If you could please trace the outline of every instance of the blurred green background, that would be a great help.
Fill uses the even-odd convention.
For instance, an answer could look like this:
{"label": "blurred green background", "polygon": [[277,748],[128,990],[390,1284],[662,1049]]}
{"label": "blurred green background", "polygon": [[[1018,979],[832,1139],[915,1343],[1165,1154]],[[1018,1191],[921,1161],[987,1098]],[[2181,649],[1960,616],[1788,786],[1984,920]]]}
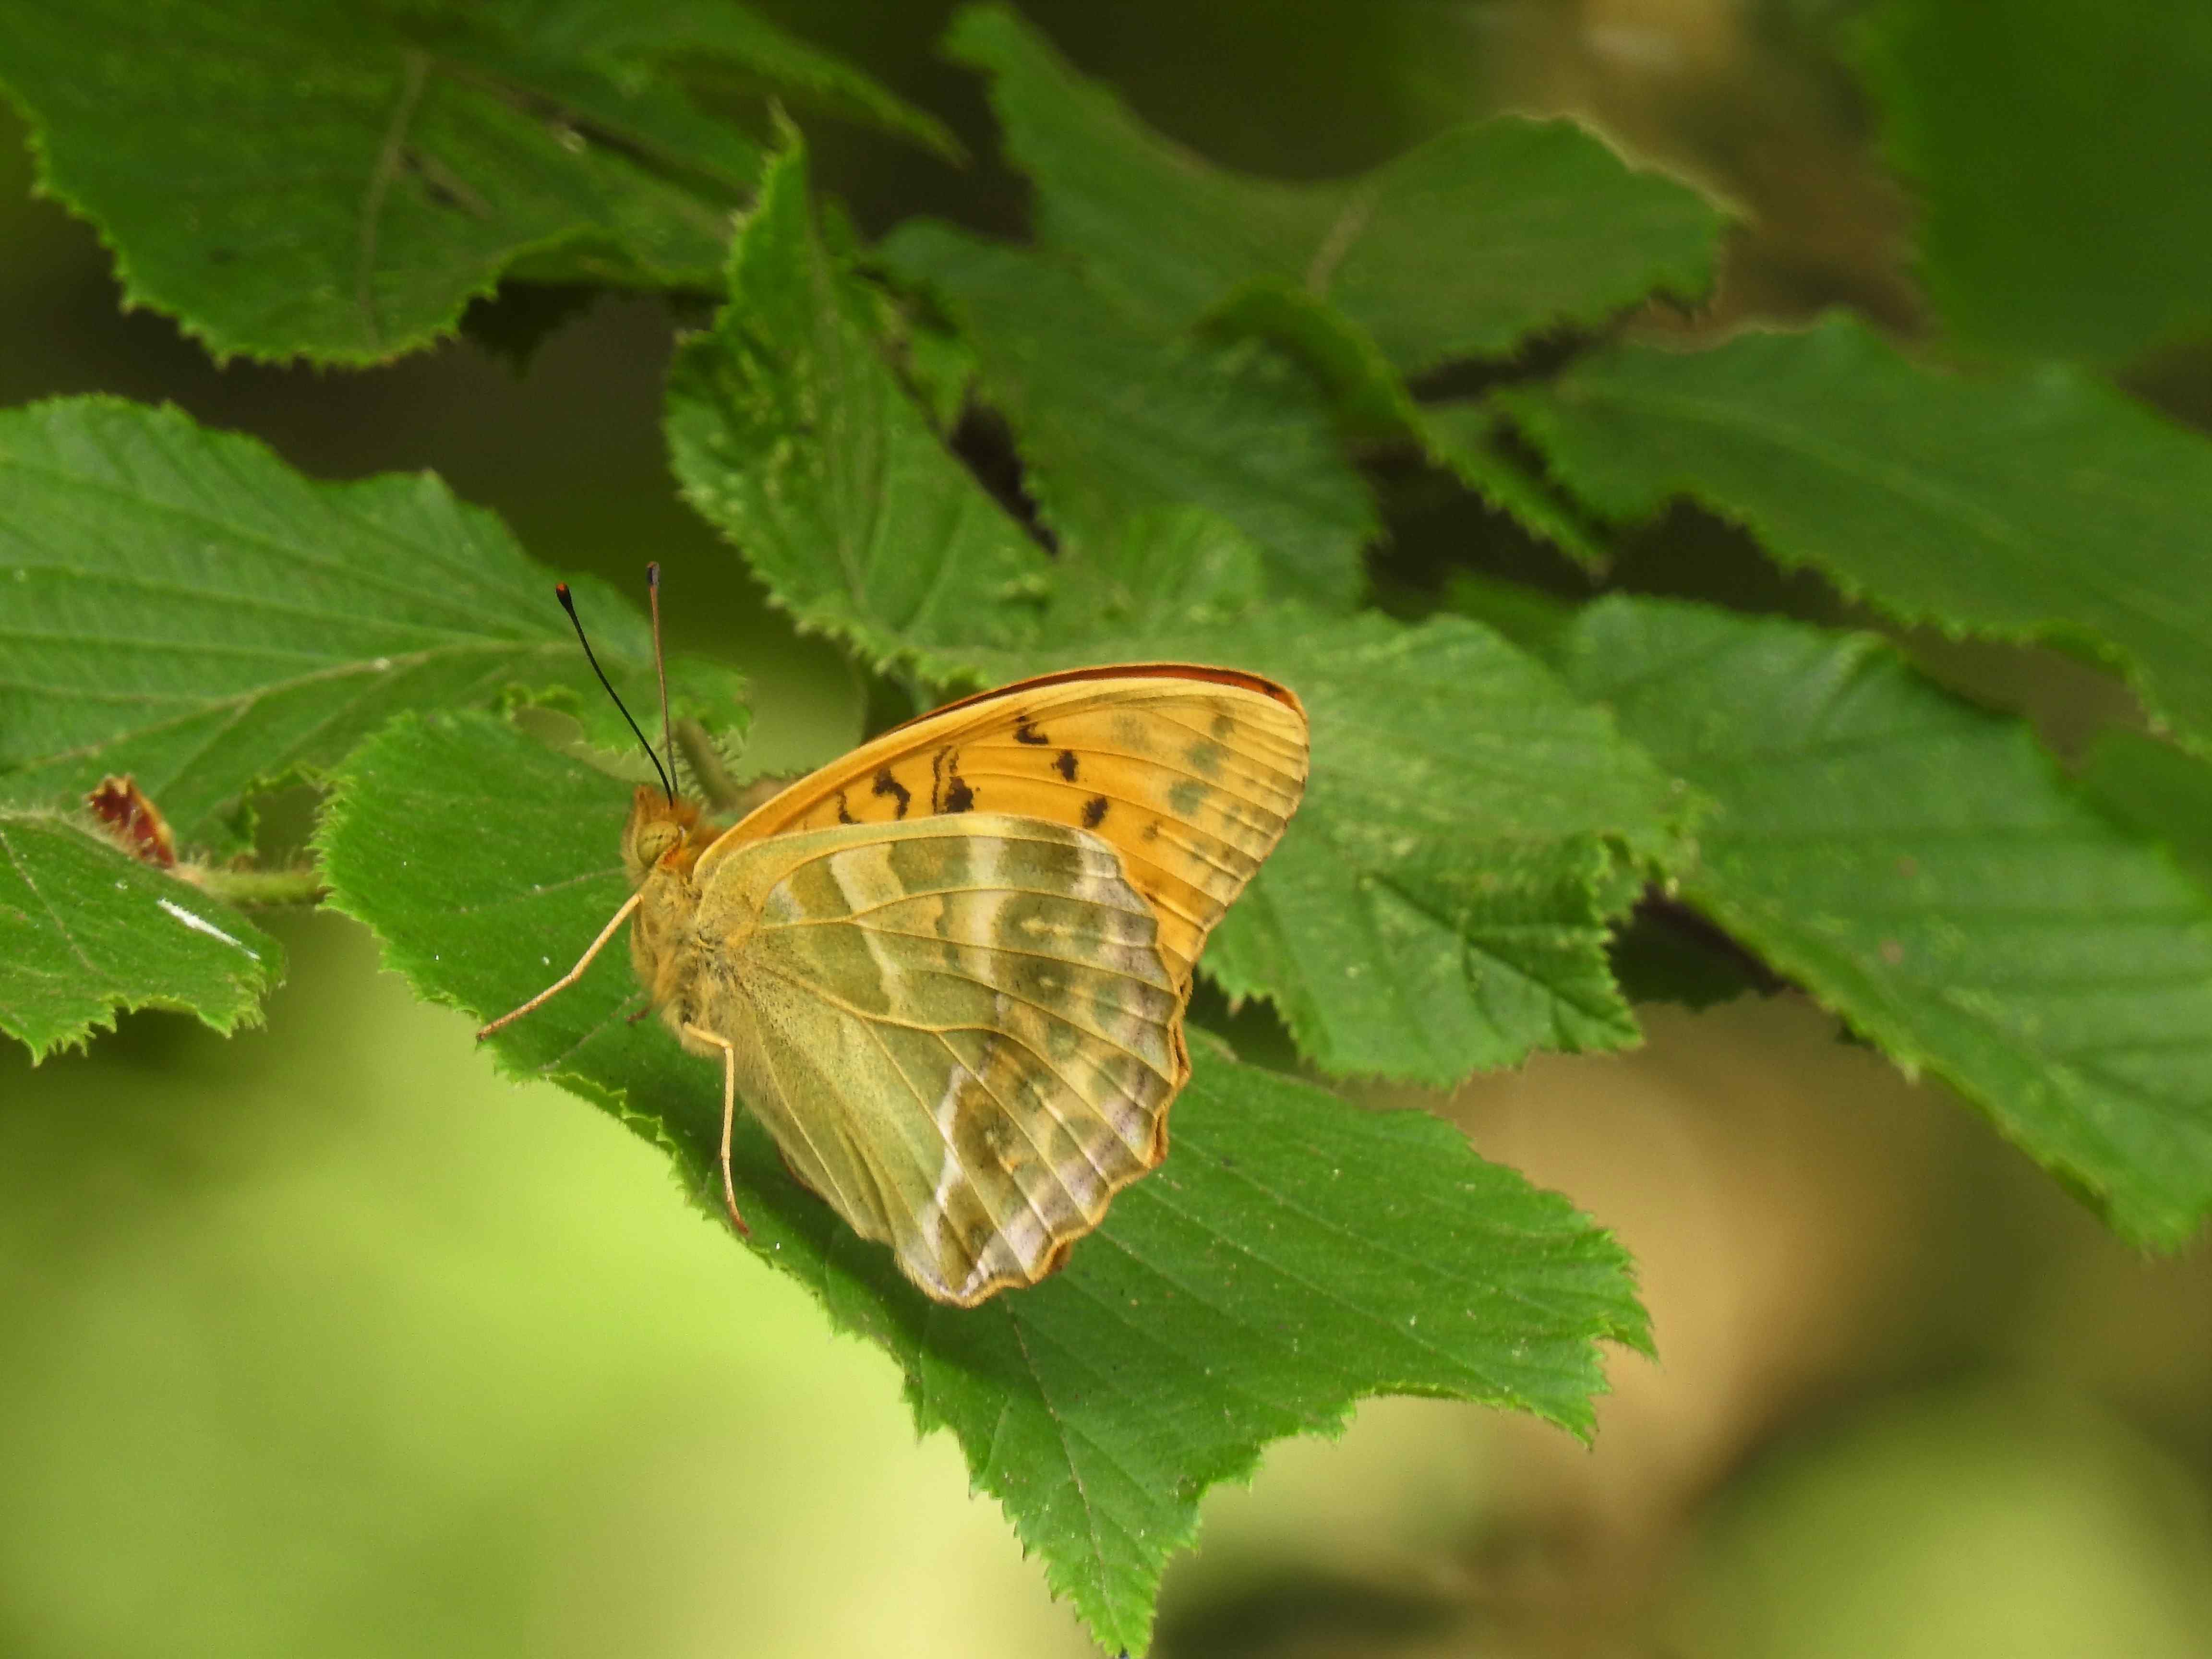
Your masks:
{"label": "blurred green background", "polygon": [[[942,1437],[916,1444],[888,1360],[827,1332],[799,1289],[751,1266],[677,1197],[657,1154],[572,1097],[495,1079],[459,1015],[416,1005],[349,923],[317,916],[279,921],[292,966],[265,1027],[228,1042],[158,1013],[42,1068],[0,1054],[0,1651],[27,1656],[482,1653],[1040,1656],[1092,1650]],[[1662,1359],[1618,1356],[1595,1450],[1532,1424],[1437,1401],[1376,1401],[1340,1441],[1277,1447],[1251,1488],[1214,1494],[1200,1550],[1170,1574],[1158,1650],[1185,1655],[2182,1655],[2212,1652],[2212,1260],[2136,1258],[1937,1089],[1916,1087],[1788,996],[1692,1013],[1650,1009],[1647,1048],[1626,1058],[1550,1058],[1425,1103],[1620,1232],[1638,1259]],[[1831,6],[1676,0],[1474,5],[1239,2],[1199,13],[1161,3],[1026,8],[1080,65],[1119,84],[1146,118],[1227,164],[1297,177],[1366,167],[1446,123],[1501,106],[1576,111],[1757,211],[1733,253],[1719,312],[1790,315],[1839,299],[1908,330],[1919,314],[1901,259],[1907,210],[1875,162],[1850,82],[1822,46]],[[28,195],[29,167],[12,125],[0,134],[0,404],[94,390],[179,403],[204,422],[256,433],[317,477],[428,466],[505,517],[540,559],[626,582],[661,558],[677,645],[730,657],[754,678],[756,760],[774,770],[827,759],[863,730],[866,690],[831,649],[793,637],[727,554],[672,497],[656,412],[672,320],[659,302],[606,297],[562,325],[521,371],[466,342],[371,374],[215,367],[159,317],[119,314],[106,257],[87,228]],[[854,131],[810,123],[824,180],[872,231],[921,210],[1018,233],[1022,192],[998,165],[976,85],[929,55],[946,7],[839,3],[764,9],[953,120],[980,160],[964,173]],[[1413,592],[1449,557],[1539,575],[1547,556],[1418,477],[1386,474],[1386,580]],[[1635,553],[1651,582],[1787,599],[1729,532],[1691,520]],[[2079,731],[2113,703],[2102,681],[1987,653],[1947,666],[1985,686],[2031,686],[2047,730]]]}

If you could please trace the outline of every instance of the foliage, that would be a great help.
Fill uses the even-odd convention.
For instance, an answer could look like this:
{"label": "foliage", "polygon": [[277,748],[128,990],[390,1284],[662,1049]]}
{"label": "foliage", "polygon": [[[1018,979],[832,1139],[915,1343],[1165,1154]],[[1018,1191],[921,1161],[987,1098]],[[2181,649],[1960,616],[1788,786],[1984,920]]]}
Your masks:
{"label": "foliage", "polygon": [[700,3],[635,14],[602,0],[506,0],[491,7],[388,6],[365,0],[306,9],[266,0],[171,0],[53,8],[33,0],[0,3],[0,79],[38,126],[44,186],[94,221],[116,248],[127,298],[173,313],[216,354],[375,363],[427,343],[505,275],[645,286],[707,284],[761,155],[742,125],[687,86],[682,59],[705,60],[947,147],[944,129],[845,66],[736,8]]}
{"label": "foliage", "polygon": [[[1534,1047],[1607,1048],[1633,1040],[1634,1025],[1604,965],[1604,920],[1633,897],[1639,867],[1662,866],[1678,852],[1684,799],[1595,711],[1576,706],[1543,667],[1480,628],[1443,617],[1410,629],[1374,614],[1338,618],[1265,598],[1269,583],[1244,538],[1222,530],[1206,562],[1159,550],[1158,540],[1192,534],[1193,520],[1146,512],[1150,491],[1120,526],[1069,522],[1057,558],[1049,558],[941,447],[870,343],[867,301],[812,228],[797,152],[774,165],[736,254],[731,307],[681,355],[670,394],[671,442],[686,495],[748,556],[776,598],[801,618],[945,683],[982,682],[1088,662],[1219,659],[1261,671],[1297,688],[1315,723],[1315,767],[1297,828],[1226,919],[1205,964],[1232,993],[1274,1000],[1309,1054],[1329,1070],[1453,1081],[1477,1066],[1513,1064]],[[1208,443],[1200,408],[1154,404],[1190,475],[1220,478],[1224,493],[1268,462]],[[1180,603],[1141,616],[1101,599],[1102,589],[1163,592],[1164,583],[1129,575],[1154,563],[1182,566]],[[839,441],[818,452],[787,444],[788,422],[763,413],[800,410]],[[1038,467],[1038,494],[1057,500],[1057,473]]]}
{"label": "foliage", "polygon": [[228,1032],[259,1018],[261,997],[279,977],[283,954],[276,943],[229,906],[136,859],[85,826],[56,816],[0,811],[0,1030],[26,1043],[34,1058],[87,1040],[96,1027],[113,1028],[113,1009],[160,1006],[191,1012],[216,1030]]}
{"label": "foliage", "polygon": [[1463,357],[1503,355],[1528,336],[1565,325],[1595,322],[1657,291],[1694,295],[1709,278],[1721,216],[1692,191],[1655,175],[1632,172],[1601,143],[1570,124],[1500,120],[1451,130],[1360,179],[1295,188],[1215,169],[1142,127],[1109,91],[1077,76],[1042,38],[1003,6],[977,6],[961,13],[946,40],[953,58],[987,70],[1010,157],[1036,185],[1039,243],[1081,261],[1119,308],[1142,327],[1171,336],[1195,324],[1249,288],[1290,287],[1318,297],[1370,336],[1395,369],[1411,375]]}
{"label": "foliage", "polygon": [[[787,1176],[765,1133],[748,1120],[736,1163],[754,1254],[808,1284],[836,1323],[883,1345],[903,1368],[918,1421],[958,1435],[975,1480],[1000,1498],[1024,1539],[1109,1644],[1141,1646],[1161,1566],[1194,1533],[1198,1495],[1212,1482],[1248,1474],[1264,1440],[1338,1423],[1353,1399],[1384,1390],[1452,1394],[1522,1407],[1586,1432],[1598,1373],[1592,1339],[1648,1341],[1619,1248],[1559,1199],[1474,1156],[1456,1133],[1419,1114],[1350,1114],[1322,1091],[1200,1047],[1193,1085],[1175,1109],[1170,1164],[1124,1194],[1060,1276],[968,1314],[930,1303]],[[425,993],[478,1012],[514,1006],[566,964],[548,951],[588,941],[627,894],[616,855],[628,792],[486,716],[394,726],[345,763],[321,842],[336,903],[379,932],[392,962]],[[623,967],[610,962],[501,1040],[501,1059],[520,1075],[549,1076],[606,1106],[669,1150],[696,1202],[719,1215],[720,1075],[681,1054],[658,1027],[629,1023],[644,998]],[[514,804],[498,838],[482,833],[484,790]]]}
{"label": "foliage", "polygon": [[[310,484],[251,440],[203,431],[177,412],[91,398],[0,414],[0,536],[7,548],[12,665],[0,726],[0,803],[52,806],[72,804],[107,774],[133,774],[185,845],[230,853],[244,844],[250,793],[328,767],[398,711],[559,694],[615,743],[625,740],[548,595],[552,584],[491,515],[459,503],[434,477],[389,477],[349,485]],[[610,668],[642,706],[650,700],[650,640],[638,614],[595,583],[578,584]],[[726,726],[742,719],[735,675],[705,664],[680,667],[676,678],[697,708]]]}
{"label": "foliage", "polygon": [[[789,1180],[749,1121],[736,1159],[754,1249],[901,1365],[918,1424],[950,1428],[1056,1587],[1109,1646],[1142,1648],[1160,1575],[1211,1484],[1246,1474],[1269,1439],[1334,1426],[1359,1396],[1394,1389],[1469,1397],[1588,1431],[1603,1342],[1648,1344],[1626,1257],[1600,1228],[1420,1113],[1363,1113],[1323,1085],[1360,1074],[1445,1086],[1543,1049],[1607,1050],[1637,1040],[1633,1000],[1794,983],[1902,1066],[1940,1077],[2133,1241],[2176,1247],[2212,1212],[2212,444],[2100,379],[2101,368],[2201,330],[2185,203],[2165,244],[2144,197],[2099,203],[2063,168],[2059,198],[2174,253],[2017,263],[2056,232],[1977,204],[2011,105],[1994,54],[1954,102],[1936,99],[1928,67],[1964,23],[1929,0],[1888,0],[1861,40],[1888,141],[1929,202],[1924,268],[1950,337],[1911,352],[1850,318],[1724,337],[1653,326],[1711,281],[1727,216],[1573,124],[1505,118],[1448,128],[1356,178],[1291,184],[1223,169],[1158,134],[1003,6],[961,12],[946,49],[985,76],[1008,157],[1035,190],[1029,245],[915,217],[867,247],[814,180],[798,127],[757,118],[739,82],[953,150],[936,120],[734,5],[346,3],[309,22],[263,0],[167,0],[151,14],[0,0],[0,78],[32,122],[44,185],[101,227],[131,301],[161,307],[216,353],[378,363],[430,342],[501,279],[715,291],[719,310],[678,349],[664,409],[676,485],[798,629],[836,640],[889,705],[1082,663],[1213,660],[1281,678],[1310,712],[1315,765],[1302,811],[1200,963],[1219,992],[1271,1006],[1305,1075],[1250,1065],[1200,1031],[1168,1164],[1124,1194],[1062,1276],[964,1313],[927,1304]],[[102,775],[131,772],[193,854],[251,860],[256,801],[288,780],[326,787],[318,874],[423,995],[491,1014],[550,981],[621,903],[622,727],[514,538],[428,476],[325,484],[179,413],[88,397],[0,412],[0,1026],[41,1054],[138,1006],[185,1008],[225,1031],[252,1018],[279,963],[273,943],[209,890],[132,860],[74,816]],[[496,1045],[509,1070],[551,1078],[652,1138],[710,1209],[720,1082],[647,1024],[630,976],[605,963]],[[1942,690],[1891,641],[1832,626],[1850,600],[1882,626],[2074,652],[2116,673],[2155,731],[2106,732],[2069,779],[2018,721]],[[1624,537],[1662,540],[1686,501],[1739,526],[1767,559],[1826,579],[1796,620],[1591,592]],[[1390,487],[1407,461],[1573,559],[1541,590],[1468,548],[1440,574],[1392,562]],[[574,586],[613,680],[651,707],[649,638],[637,607],[582,579]],[[677,661],[676,710],[727,746],[746,719],[731,668]],[[565,750],[501,714],[548,702],[583,722]],[[1745,962],[1669,942],[1670,916],[1720,932]],[[1948,344],[2021,359],[1976,373],[1943,366]],[[978,475],[995,433],[1012,481]]]}
{"label": "foliage", "polygon": [[1896,618],[2008,640],[2055,641],[2114,663],[2153,708],[2175,720],[2185,740],[2212,746],[2212,590],[2201,580],[2204,524],[2212,519],[2212,445],[2063,365],[1971,377],[1934,376],[1860,324],[1836,316],[1803,334],[1748,334],[1700,353],[1631,346],[1582,362],[1551,385],[1502,392],[1498,399],[1581,499],[1610,519],[1646,516],[1680,493],[1752,529],[1778,561],[1809,564]]}
{"label": "foliage", "polygon": [[1612,703],[1626,732],[1717,801],[1684,896],[1911,1070],[1925,1066],[1988,1111],[2008,1136],[2099,1204],[2124,1237],[2166,1248],[2185,1243],[2212,1203],[2212,899],[2168,859],[2074,798],[2021,724],[1970,707],[1917,677],[1881,641],[1684,606],[1611,599],[1589,610],[1565,648],[1572,684]]}
{"label": "foliage", "polygon": [[2123,364],[2148,349],[2199,340],[2212,325],[2212,290],[2203,279],[2212,252],[2212,15],[2185,0],[2156,0],[2130,7],[2124,24],[2063,0],[2031,0],[2000,9],[1893,0],[1868,9],[1855,42],[1886,118],[1885,142],[1900,170],[1917,183],[1924,212],[1918,252],[1930,297],[1961,343],[1986,351]]}

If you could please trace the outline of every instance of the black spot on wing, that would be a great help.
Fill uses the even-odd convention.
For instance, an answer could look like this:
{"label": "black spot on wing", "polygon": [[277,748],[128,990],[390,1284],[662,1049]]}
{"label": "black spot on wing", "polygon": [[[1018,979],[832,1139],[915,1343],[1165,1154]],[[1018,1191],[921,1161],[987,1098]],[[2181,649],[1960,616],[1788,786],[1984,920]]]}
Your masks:
{"label": "black spot on wing", "polygon": [[1034,726],[1026,714],[1017,717],[1013,734],[1017,742],[1035,746],[1048,746],[1051,741],[1048,736]]}
{"label": "black spot on wing", "polygon": [[897,781],[888,767],[877,771],[872,781],[872,793],[878,797],[891,796],[896,799],[895,817],[902,820],[906,816],[911,799],[910,791]]}
{"label": "black spot on wing", "polygon": [[1095,830],[1106,818],[1109,804],[1107,798],[1102,795],[1091,797],[1083,807],[1082,817],[1084,828]]}
{"label": "black spot on wing", "polygon": [[850,824],[856,822],[849,811],[846,792],[841,788],[836,794],[836,814],[838,822],[842,824]]}
{"label": "black spot on wing", "polygon": [[959,750],[950,746],[935,750],[932,758],[931,808],[933,813],[956,813],[971,811],[974,805],[975,790],[958,775]]}
{"label": "black spot on wing", "polygon": [[1072,782],[1077,779],[1079,766],[1078,757],[1073,750],[1062,750],[1054,763],[1054,770],[1066,781]]}

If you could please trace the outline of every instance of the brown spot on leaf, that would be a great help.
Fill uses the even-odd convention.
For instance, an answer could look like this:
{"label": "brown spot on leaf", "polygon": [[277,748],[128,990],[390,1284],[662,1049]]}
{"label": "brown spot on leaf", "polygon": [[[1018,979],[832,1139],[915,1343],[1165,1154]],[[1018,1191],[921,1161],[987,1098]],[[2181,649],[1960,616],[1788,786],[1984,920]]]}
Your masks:
{"label": "brown spot on leaf", "polygon": [[177,862],[171,832],[158,809],[127,775],[106,777],[87,797],[87,806],[125,850],[145,863],[161,868],[173,868]]}

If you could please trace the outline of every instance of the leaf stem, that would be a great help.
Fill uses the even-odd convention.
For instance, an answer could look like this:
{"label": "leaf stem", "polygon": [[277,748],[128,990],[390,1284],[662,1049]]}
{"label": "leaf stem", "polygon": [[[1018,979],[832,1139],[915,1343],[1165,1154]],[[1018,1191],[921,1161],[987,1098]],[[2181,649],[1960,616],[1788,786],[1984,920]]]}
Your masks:
{"label": "leaf stem", "polygon": [[324,900],[328,890],[319,866],[309,865],[282,869],[258,869],[198,865],[180,865],[174,873],[210,894],[234,903],[258,907],[315,904]]}

